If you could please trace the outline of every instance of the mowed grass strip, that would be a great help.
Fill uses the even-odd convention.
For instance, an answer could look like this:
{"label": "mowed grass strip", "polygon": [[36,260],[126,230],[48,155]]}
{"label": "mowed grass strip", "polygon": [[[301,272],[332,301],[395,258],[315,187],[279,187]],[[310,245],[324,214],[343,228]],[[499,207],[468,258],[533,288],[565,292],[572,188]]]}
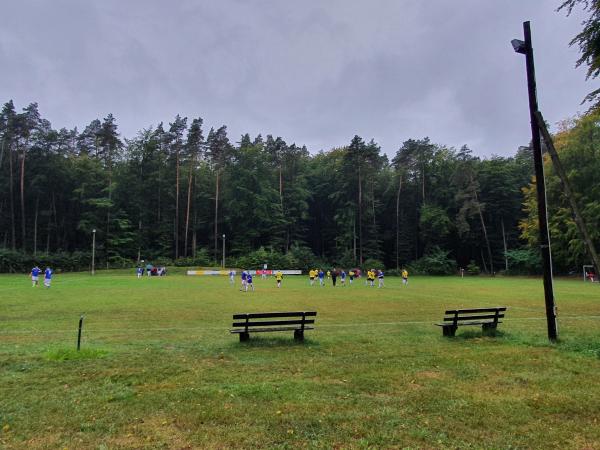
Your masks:
{"label": "mowed grass strip", "polygon": [[[395,278],[387,278],[385,289],[367,288],[361,279],[347,287],[309,287],[307,277],[286,277],[280,290],[273,279],[255,281],[256,292],[242,293],[224,277],[188,277],[180,275],[139,280],[128,274],[111,273],[92,276],[81,274],[57,275],[51,289],[32,288],[26,276],[0,276],[0,444],[7,448],[291,448],[392,448],[600,448],[600,386],[596,378],[600,368],[600,286],[559,279],[555,284],[562,341],[554,346],[547,343],[542,284],[538,279],[412,277],[408,288]],[[307,332],[305,343],[294,343],[292,333],[258,334],[242,345],[229,331],[233,312],[317,310],[316,330]],[[482,337],[479,327],[460,328],[456,338],[446,339],[435,325],[449,307],[508,306],[507,316],[495,338]],[[82,353],[75,351],[78,318],[85,313]]]}

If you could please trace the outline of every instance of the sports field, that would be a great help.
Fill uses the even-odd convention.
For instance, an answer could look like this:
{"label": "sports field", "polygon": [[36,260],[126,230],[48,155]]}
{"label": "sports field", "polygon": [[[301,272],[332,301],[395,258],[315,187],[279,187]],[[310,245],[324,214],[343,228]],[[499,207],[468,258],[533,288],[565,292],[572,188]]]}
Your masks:
{"label": "sports field", "polygon": [[[397,278],[387,278],[385,289],[367,288],[362,281],[346,287],[309,287],[307,277],[285,277],[282,289],[276,289],[274,279],[256,280],[256,292],[242,293],[224,277],[187,277],[183,275],[137,279],[130,273],[56,275],[51,289],[32,288],[28,276],[0,276],[0,448],[447,448],[600,448],[600,286],[573,280],[555,281],[561,340],[556,346],[547,343],[542,283],[538,279],[413,277],[406,289]],[[296,343],[291,333],[257,334],[244,344],[228,332],[233,312],[317,310],[316,330],[307,332],[305,343]],[[459,328],[456,338],[444,338],[436,323],[448,307],[508,306],[507,316],[496,337],[482,337],[480,327]],[[82,352],[75,352],[77,321],[85,313]]]}

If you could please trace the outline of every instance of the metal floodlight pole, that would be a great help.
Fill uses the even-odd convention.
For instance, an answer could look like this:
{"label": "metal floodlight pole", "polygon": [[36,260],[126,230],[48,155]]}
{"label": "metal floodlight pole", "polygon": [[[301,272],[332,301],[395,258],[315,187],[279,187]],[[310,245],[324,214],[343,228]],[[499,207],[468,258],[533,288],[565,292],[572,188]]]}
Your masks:
{"label": "metal floodlight pole", "polygon": [[95,243],[96,229],[93,229],[92,231],[93,235],[92,246],[92,255],[91,270],[91,274],[94,275],[95,273]]}
{"label": "metal floodlight pole", "polygon": [[532,148],[534,160],[537,194],[539,229],[539,242],[542,259],[544,289],[548,334],[548,338],[552,341],[556,341],[558,337],[557,313],[553,291],[553,281],[551,253],[547,216],[546,195],[543,162],[541,146],[540,132],[536,116],[538,109],[533,51],[531,37],[530,22],[523,22],[524,35],[524,42],[516,39],[511,41],[515,51],[525,55],[528,87],[530,118],[532,138]]}
{"label": "metal floodlight pole", "polygon": [[222,268],[225,268],[225,240],[226,236],[224,233],[222,236],[223,240],[223,244],[222,253],[223,253],[222,260]]}

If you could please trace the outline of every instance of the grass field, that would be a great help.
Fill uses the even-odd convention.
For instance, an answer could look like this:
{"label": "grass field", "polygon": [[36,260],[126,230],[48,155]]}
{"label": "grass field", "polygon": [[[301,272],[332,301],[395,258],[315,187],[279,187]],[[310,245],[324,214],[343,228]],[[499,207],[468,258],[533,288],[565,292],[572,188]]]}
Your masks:
{"label": "grass field", "polygon": [[[257,281],[255,293],[241,293],[224,278],[188,277],[181,275],[137,280],[133,275],[115,273],[98,275],[70,274],[56,276],[51,289],[32,288],[27,276],[0,276],[0,448],[425,448],[600,448],[600,287],[573,280],[555,281],[561,341],[553,346],[547,342],[542,283],[538,279],[412,277],[409,288],[403,288],[399,279],[387,278],[385,289],[367,288],[362,282],[346,288],[309,288],[307,277],[287,277],[279,291],[273,279]],[[258,334],[245,344],[229,333],[232,312],[317,310],[316,330],[308,332],[306,342],[296,344],[291,333]],[[496,338],[482,337],[479,327],[460,328],[456,338],[443,338],[440,328],[433,325],[448,307],[508,306],[507,317]],[[82,352],[74,352],[79,314],[85,313]]]}

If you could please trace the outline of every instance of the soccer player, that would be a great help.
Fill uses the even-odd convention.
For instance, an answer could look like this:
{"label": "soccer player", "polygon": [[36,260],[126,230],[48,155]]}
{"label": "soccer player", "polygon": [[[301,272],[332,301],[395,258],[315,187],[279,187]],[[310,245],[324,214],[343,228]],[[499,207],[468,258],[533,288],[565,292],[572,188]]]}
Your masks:
{"label": "soccer player", "polygon": [[32,287],[34,287],[38,285],[39,275],[41,271],[37,265],[31,270]]}
{"label": "soccer player", "polygon": [[230,270],[229,275],[229,280],[231,285],[234,285],[235,282],[234,281],[235,272],[232,270]]}
{"label": "soccer player", "polygon": [[408,284],[408,272],[404,267],[401,273],[403,285],[407,286]]}
{"label": "soccer player", "polygon": [[250,286],[251,290],[254,291],[253,281],[253,277],[252,276],[249,272],[247,273],[245,290],[247,293],[248,289],[248,286]]}
{"label": "soccer player", "polygon": [[384,272],[381,270],[379,270],[377,275],[378,279],[378,288],[380,288],[384,287]]}
{"label": "soccer player", "polygon": [[141,278],[143,274],[143,270],[145,270],[141,267],[139,265],[136,270],[137,278],[139,279]]}
{"label": "soccer player", "polygon": [[346,276],[347,275],[344,269],[342,269],[340,276],[341,281],[341,285],[344,286],[345,286]]}
{"label": "soccer player", "polygon": [[276,280],[277,284],[277,288],[280,288],[283,276],[282,272],[278,270],[275,275]]}
{"label": "soccer player", "polygon": [[241,286],[242,284],[240,291],[247,291],[247,278],[249,274],[245,271],[247,270],[242,270],[241,277]]}
{"label": "soccer player", "polygon": [[332,272],[331,270],[331,274],[332,284],[334,288],[336,285],[337,278],[339,273],[338,272],[336,268],[333,268]]}
{"label": "soccer player", "polygon": [[44,281],[44,285],[46,288],[50,288],[52,275],[53,273],[52,271],[48,266],[45,271]]}
{"label": "soccer player", "polygon": [[309,272],[310,286],[313,286],[314,284],[314,280],[316,276],[316,270],[312,269],[311,268]]}
{"label": "soccer player", "polygon": [[353,270],[350,270],[349,275],[349,284],[352,284],[354,279],[355,273]]}
{"label": "soccer player", "polygon": [[322,269],[319,269],[318,276],[320,285],[323,287],[324,285],[324,277],[325,275]]}
{"label": "soccer player", "polygon": [[331,272],[329,269],[326,273],[326,274],[328,281],[331,277]]}

